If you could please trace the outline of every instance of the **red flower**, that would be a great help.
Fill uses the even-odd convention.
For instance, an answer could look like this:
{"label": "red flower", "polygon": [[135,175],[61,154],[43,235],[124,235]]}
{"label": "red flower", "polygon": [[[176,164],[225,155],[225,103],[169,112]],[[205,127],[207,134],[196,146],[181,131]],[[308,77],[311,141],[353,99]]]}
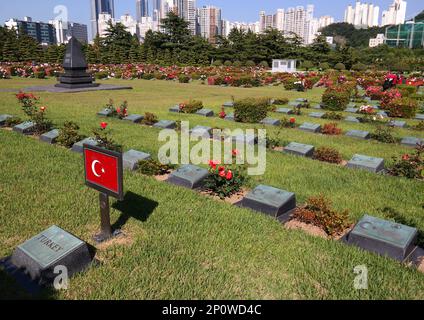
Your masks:
{"label": "red flower", "polygon": [[402,160],[404,161],[408,161],[410,158],[409,154],[406,154],[402,156]]}
{"label": "red flower", "polygon": [[219,114],[219,116],[222,120],[223,119],[226,117],[226,113],[223,111],[222,110]]}
{"label": "red flower", "polygon": [[234,156],[238,156],[240,154],[239,150],[235,149],[233,150],[232,151],[232,155]]}
{"label": "red flower", "polygon": [[226,178],[227,180],[231,180],[233,178],[233,174],[231,170],[229,170],[226,175]]}
{"label": "red flower", "polygon": [[221,166],[218,168],[219,173],[220,172],[225,171],[225,167]]}
{"label": "red flower", "polygon": [[43,112],[46,110],[46,107],[44,106],[39,109]]}
{"label": "red flower", "polygon": [[220,177],[225,178],[226,177],[226,173],[224,169],[223,171],[220,171],[219,174]]}
{"label": "red flower", "polygon": [[102,129],[106,129],[108,125],[108,123],[104,122],[103,121],[100,125]]}
{"label": "red flower", "polygon": [[290,123],[292,124],[296,123],[296,119],[293,117],[291,118],[290,119]]}
{"label": "red flower", "polygon": [[209,166],[214,170],[215,170],[217,166],[219,163],[220,162],[216,161],[210,160],[209,162]]}
{"label": "red flower", "polygon": [[121,109],[119,107],[117,110],[117,113],[121,113]]}

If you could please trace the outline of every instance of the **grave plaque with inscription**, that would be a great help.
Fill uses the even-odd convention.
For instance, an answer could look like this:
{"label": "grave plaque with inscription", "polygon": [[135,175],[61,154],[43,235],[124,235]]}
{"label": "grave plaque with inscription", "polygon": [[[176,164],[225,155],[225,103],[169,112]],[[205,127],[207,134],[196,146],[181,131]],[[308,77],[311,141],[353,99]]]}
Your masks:
{"label": "grave plaque with inscription", "polygon": [[407,125],[408,124],[404,121],[394,120],[391,121],[387,124],[392,127],[405,128]]}
{"label": "grave plaque with inscription", "polygon": [[136,124],[141,123],[141,122],[144,118],[144,116],[136,114],[132,114],[122,119],[125,121],[128,121]]}
{"label": "grave plaque with inscription", "polygon": [[360,121],[357,117],[351,116],[347,116],[344,120],[348,122],[356,123],[360,123]]}
{"label": "grave plaque with inscription", "polygon": [[143,160],[147,160],[151,159],[151,155],[146,153],[134,150],[129,150],[123,154],[123,167],[132,171],[136,170],[138,167],[138,163]]}
{"label": "grave plaque with inscription", "polygon": [[107,108],[105,109],[104,109],[96,114],[99,116],[104,117],[108,117],[112,116],[113,110]]}
{"label": "grave plaque with inscription", "polygon": [[171,112],[176,113],[180,113],[181,111],[180,106],[178,105],[176,105],[172,107],[168,110]]}
{"label": "grave plaque with inscription", "polygon": [[237,204],[238,206],[251,209],[257,211],[270,215],[276,218],[288,213],[296,207],[296,198],[294,193],[289,192],[272,187],[263,185],[260,185],[244,197],[242,201]]}
{"label": "grave plaque with inscription", "polygon": [[293,109],[287,108],[278,108],[276,111],[277,113],[281,113],[289,115],[294,113]]}
{"label": "grave plaque with inscription", "polygon": [[4,115],[0,115],[0,127],[6,126],[5,125],[7,120],[13,117],[11,115],[3,114]]}
{"label": "grave plaque with inscription", "polygon": [[26,273],[34,280],[42,284],[51,283],[58,274],[53,273],[56,266],[63,266],[67,268],[69,276],[82,271],[88,267],[92,260],[87,244],[73,235],[56,226],[52,226],[31,239],[20,245],[15,250],[11,258],[11,263],[19,269],[21,269]]}
{"label": "grave plaque with inscription", "polygon": [[209,173],[208,170],[192,165],[185,165],[172,173],[166,182],[180,186],[191,189],[195,189],[201,187],[204,181],[208,177]]}
{"label": "grave plaque with inscription", "polygon": [[313,112],[308,114],[310,115],[308,116],[315,118],[323,118],[325,114],[320,112]]}
{"label": "grave plaque with inscription", "polygon": [[348,162],[347,167],[357,169],[361,169],[372,172],[377,173],[383,170],[384,170],[384,159],[380,158],[371,157],[362,155],[354,155],[352,159]]}
{"label": "grave plaque with inscription", "polygon": [[35,128],[35,124],[34,123],[30,121],[26,121],[26,122],[19,124],[14,127],[13,126],[13,131],[17,132],[21,134],[27,135],[31,135],[33,132]]}
{"label": "grave plaque with inscription", "polygon": [[302,144],[294,142],[293,142],[289,144],[289,145],[285,147],[283,152],[294,155],[299,156],[308,157],[312,157],[314,153],[315,148],[311,145]]}
{"label": "grave plaque with inscription", "polygon": [[321,125],[319,124],[310,123],[306,122],[307,123],[303,123],[299,128],[299,130],[301,130],[307,132],[317,133],[321,131]]}
{"label": "grave plaque with inscription", "polygon": [[82,155],[84,147],[84,144],[95,146],[99,145],[98,144],[98,142],[93,138],[87,138],[83,140],[74,144],[72,148],[73,153],[74,152],[81,153]]}
{"label": "grave plaque with inscription", "polygon": [[54,144],[59,136],[59,130],[55,129],[54,129],[40,136],[40,141],[42,141],[50,144]]}
{"label": "grave plaque with inscription", "polygon": [[355,245],[365,250],[369,251],[401,261],[405,261],[414,249],[418,234],[418,230],[407,226],[384,220],[367,215],[365,215],[359,223],[354,228],[348,236],[348,243]]}
{"label": "grave plaque with inscription", "polygon": [[153,125],[153,127],[163,129],[175,129],[177,126],[175,121],[167,120],[160,120],[160,121]]}
{"label": "grave plaque with inscription", "polygon": [[212,134],[212,130],[214,130],[210,127],[204,126],[197,126],[190,130],[191,137],[195,137],[210,138]]}
{"label": "grave plaque with inscription", "polygon": [[197,110],[196,114],[201,116],[208,117],[212,117],[214,116],[214,112],[212,110],[208,109],[202,109],[198,111]]}
{"label": "grave plaque with inscription", "polygon": [[420,144],[424,144],[424,139],[422,139],[414,137],[406,137],[402,139],[401,144],[406,146],[415,147]]}
{"label": "grave plaque with inscription", "polygon": [[273,126],[279,126],[281,124],[280,120],[276,119],[269,118],[265,118],[265,119],[261,121],[261,124]]}
{"label": "grave plaque with inscription", "polygon": [[348,132],[347,131],[346,136],[347,136],[355,138],[367,140],[370,139],[370,133],[366,131],[356,130],[352,130]]}

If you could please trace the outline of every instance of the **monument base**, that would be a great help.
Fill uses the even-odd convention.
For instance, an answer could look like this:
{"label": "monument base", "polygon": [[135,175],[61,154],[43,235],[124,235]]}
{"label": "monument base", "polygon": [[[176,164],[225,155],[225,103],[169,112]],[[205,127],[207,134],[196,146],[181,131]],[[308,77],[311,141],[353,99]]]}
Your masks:
{"label": "monument base", "polygon": [[61,84],[57,84],[54,86],[58,88],[75,89],[79,89],[88,88],[99,87],[100,85],[101,84],[91,83],[76,84],[70,83],[59,83]]}
{"label": "monument base", "polygon": [[64,93],[73,93],[93,91],[116,90],[130,90],[134,89],[130,86],[120,86],[108,84],[97,84],[97,86],[92,86],[88,87],[86,86],[79,88],[71,87],[73,88],[62,87],[53,85],[47,86],[37,86],[24,88],[23,91],[28,92],[41,92]]}

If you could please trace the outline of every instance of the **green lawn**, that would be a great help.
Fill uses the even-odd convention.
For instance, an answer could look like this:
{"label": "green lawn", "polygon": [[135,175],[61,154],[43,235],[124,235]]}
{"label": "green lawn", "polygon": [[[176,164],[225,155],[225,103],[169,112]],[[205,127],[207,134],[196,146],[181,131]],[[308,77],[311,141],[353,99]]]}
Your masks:
{"label": "green lawn", "polygon": [[[69,290],[59,293],[45,292],[45,298],[70,299],[424,299],[424,274],[393,261],[336,242],[310,236],[300,231],[289,231],[267,216],[209,199],[195,192],[174,186],[137,174],[126,172],[124,183],[128,193],[124,203],[113,203],[112,222],[123,229],[128,236],[125,242],[98,249],[97,256],[101,264],[72,279]],[[84,185],[81,156],[60,147],[50,146],[9,131],[0,130],[0,256],[10,255],[16,246],[54,223],[90,243],[99,223],[97,193]],[[424,186],[422,182],[373,174],[273,152],[267,152],[267,173],[250,181],[251,187],[260,183],[295,192],[300,204],[310,196],[322,193],[329,197],[337,209],[349,209],[352,220],[357,221],[365,213],[385,218],[383,208],[392,208],[420,229],[424,231]],[[251,127],[221,120],[168,113],[169,107],[190,98],[202,100],[207,107],[219,111],[220,105],[234,96],[238,98],[254,96],[287,97],[291,99],[305,97],[318,104],[323,90],[317,88],[307,93],[286,92],[280,86],[247,89],[204,86],[199,84],[180,84],[163,81],[130,81],[110,80],[106,83],[133,85],[133,91],[107,91],[71,94],[39,93],[43,104],[48,105],[48,115],[59,126],[66,120],[77,121],[86,135],[101,121],[95,114],[112,98],[117,102],[128,100],[130,113],[154,112],[160,119],[189,120],[191,125],[205,125],[224,128]],[[361,141],[347,137],[330,137],[287,129],[281,133],[280,139],[322,146],[331,146],[339,150],[347,161],[356,153],[388,159],[411,152],[411,148],[370,141]],[[157,141],[158,130],[108,119],[115,139],[127,149],[136,149],[156,155],[160,145]],[[359,292],[353,288],[353,267],[366,264],[369,270],[369,290]],[[24,293],[4,273],[0,272],[0,298],[26,297]],[[0,112],[23,116],[12,92],[0,92]],[[54,80],[31,80],[14,79],[0,81],[0,90],[53,83]],[[341,128],[375,130],[372,125],[339,122]],[[424,133],[405,129],[396,129],[396,136],[424,137]],[[297,118],[298,122],[326,123],[331,121],[310,118],[305,115]],[[267,127],[272,136],[276,129]]]}

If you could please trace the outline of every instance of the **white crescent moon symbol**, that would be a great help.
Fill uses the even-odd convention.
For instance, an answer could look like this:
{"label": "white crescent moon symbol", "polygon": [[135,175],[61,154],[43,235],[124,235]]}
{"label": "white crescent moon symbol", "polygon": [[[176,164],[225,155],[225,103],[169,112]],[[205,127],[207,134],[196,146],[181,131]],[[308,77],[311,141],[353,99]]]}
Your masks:
{"label": "white crescent moon symbol", "polygon": [[[96,160],[94,162],[93,160],[92,166],[91,168],[94,175],[99,178],[102,176],[100,175],[99,175],[95,169],[95,167],[97,163],[100,164],[101,164],[100,161]],[[104,169],[102,169],[102,173],[104,173]]]}

